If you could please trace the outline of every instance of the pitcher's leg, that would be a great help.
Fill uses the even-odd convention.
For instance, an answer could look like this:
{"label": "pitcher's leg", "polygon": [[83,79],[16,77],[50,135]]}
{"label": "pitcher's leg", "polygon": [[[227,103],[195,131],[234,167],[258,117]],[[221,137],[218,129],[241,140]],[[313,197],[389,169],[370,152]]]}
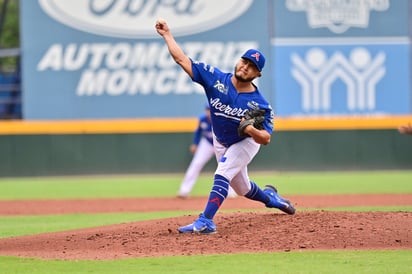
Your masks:
{"label": "pitcher's leg", "polygon": [[242,190],[240,193],[244,194],[242,189],[246,189],[248,186],[238,186],[232,183],[232,179],[240,173],[247,178],[247,165],[258,151],[260,146],[254,142],[251,143],[242,141],[228,148],[220,159],[215,173],[213,186],[204,212],[205,217],[212,219],[228,195],[229,185],[231,185],[236,191]]}

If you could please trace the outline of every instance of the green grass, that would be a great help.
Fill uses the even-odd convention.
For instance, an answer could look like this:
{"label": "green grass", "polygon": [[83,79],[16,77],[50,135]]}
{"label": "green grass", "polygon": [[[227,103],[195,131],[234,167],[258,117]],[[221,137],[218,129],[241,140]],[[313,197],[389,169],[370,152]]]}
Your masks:
{"label": "green grass", "polygon": [[278,186],[282,189],[282,193],[289,194],[357,194],[367,193],[371,194],[388,193],[394,194],[397,193],[412,193],[412,171],[375,171],[373,172],[365,171],[363,172],[314,172],[310,173],[306,172],[298,173],[281,173],[274,175],[269,173],[266,177],[264,174],[257,176],[259,182],[272,183]]}
{"label": "green grass", "polygon": [[[0,179],[0,200],[39,199],[99,198],[132,197],[161,197],[174,196],[183,177],[183,174],[169,174],[167,175],[150,175],[90,177],[34,178]],[[381,172],[341,172],[277,173],[251,173],[250,178],[258,184],[262,186],[269,183],[277,186],[284,195],[297,194],[343,194],[366,193],[412,193],[412,171],[383,171]],[[193,196],[203,196],[209,193],[213,174],[202,174],[193,190]]]}
{"label": "green grass", "polygon": [[6,274],[21,273],[41,274],[54,273],[95,273],[104,274],[152,273],[236,273],[291,273],[296,274],[303,273],[307,274],[338,273],[376,274],[383,273],[412,273],[412,265],[410,260],[412,251],[324,251],[302,252],[288,252],[253,254],[211,255],[189,256],[182,256],[155,258],[128,259],[109,261],[73,261],[26,259],[10,257],[0,257],[0,269]]}
{"label": "green grass", "polygon": [[90,198],[141,197],[154,196],[161,197],[168,196],[175,194],[182,175],[174,175],[164,176],[137,176],[123,177],[125,176],[86,177],[72,177],[30,178],[8,179],[0,179],[0,187],[2,190],[0,193],[0,200],[21,199],[58,199],[81,198]]}
{"label": "green grass", "polygon": [[[154,258],[146,258],[106,261],[72,261],[29,259],[10,257],[0,257],[0,273],[7,273],[161,273],[211,273],[215,272],[232,273],[412,273],[412,250],[397,250],[395,251],[316,251],[249,254],[186,256]],[[89,177],[33,178],[0,179],[0,200],[41,199],[143,197],[171,197],[175,195],[183,174],[158,175]],[[412,171],[383,171],[381,172],[354,172],[250,173],[250,178],[262,186],[268,183],[275,184],[286,195],[313,194],[325,194],[412,193]],[[5,237],[90,227],[152,219],[180,216],[189,212],[168,212],[52,215],[22,216],[0,216],[0,237]],[[193,196],[206,196],[210,190],[212,174],[202,174],[193,191]],[[329,208],[325,210],[384,211],[412,211],[412,206],[388,207]]]}

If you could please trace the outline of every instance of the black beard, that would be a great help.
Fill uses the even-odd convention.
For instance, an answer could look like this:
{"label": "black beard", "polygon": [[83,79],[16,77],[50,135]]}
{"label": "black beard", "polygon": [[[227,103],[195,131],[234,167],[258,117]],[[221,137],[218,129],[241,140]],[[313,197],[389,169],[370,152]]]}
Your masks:
{"label": "black beard", "polygon": [[235,73],[235,78],[240,82],[246,83],[248,82],[252,82],[254,78],[243,78],[239,76],[236,74]]}

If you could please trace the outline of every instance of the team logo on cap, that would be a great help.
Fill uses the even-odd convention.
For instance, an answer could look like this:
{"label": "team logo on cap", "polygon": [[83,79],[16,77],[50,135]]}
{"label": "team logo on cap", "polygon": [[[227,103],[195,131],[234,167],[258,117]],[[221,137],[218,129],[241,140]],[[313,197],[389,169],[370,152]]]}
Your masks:
{"label": "team logo on cap", "polygon": [[257,52],[251,55],[251,56],[255,58],[257,62],[258,61],[259,61],[260,54]]}

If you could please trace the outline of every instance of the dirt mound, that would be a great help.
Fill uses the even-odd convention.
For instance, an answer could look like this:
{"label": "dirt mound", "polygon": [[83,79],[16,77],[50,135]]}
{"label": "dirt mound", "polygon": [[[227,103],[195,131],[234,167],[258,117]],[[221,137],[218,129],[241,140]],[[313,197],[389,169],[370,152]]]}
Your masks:
{"label": "dirt mound", "polygon": [[124,258],[162,256],[256,252],[290,251],[296,250],[357,249],[412,249],[412,241],[410,237],[412,231],[412,213],[406,212],[366,212],[362,213],[317,211],[299,212],[292,216],[267,211],[256,213],[221,213],[215,219],[218,229],[218,233],[211,235],[178,234],[176,227],[192,222],[196,216],[188,216],[151,221],[121,224],[110,226],[11,238],[0,239],[0,255],[10,255],[15,256],[73,260],[83,259],[102,260]]}
{"label": "dirt mound", "polygon": [[[348,249],[412,249],[412,212],[334,212],[320,210],[327,207],[352,206],[412,206],[412,194],[376,195],[309,196],[287,196],[296,204],[298,211],[293,217],[276,210],[263,209],[260,203],[241,198],[227,199],[221,209],[242,210],[242,212],[232,213],[219,212],[214,220],[219,232],[212,235],[196,235],[178,234],[177,227],[193,222],[198,216],[188,216],[150,221],[127,223],[109,226],[0,239],[0,255],[72,260],[88,259],[95,260],[142,257],[253,252],[263,252],[305,250]],[[197,197],[184,200],[173,198],[105,199],[86,200],[0,201],[0,215],[7,216],[20,215],[113,212],[141,212],[171,210],[189,210],[202,211],[206,197]],[[305,208],[318,208],[318,211],[304,211]]]}

